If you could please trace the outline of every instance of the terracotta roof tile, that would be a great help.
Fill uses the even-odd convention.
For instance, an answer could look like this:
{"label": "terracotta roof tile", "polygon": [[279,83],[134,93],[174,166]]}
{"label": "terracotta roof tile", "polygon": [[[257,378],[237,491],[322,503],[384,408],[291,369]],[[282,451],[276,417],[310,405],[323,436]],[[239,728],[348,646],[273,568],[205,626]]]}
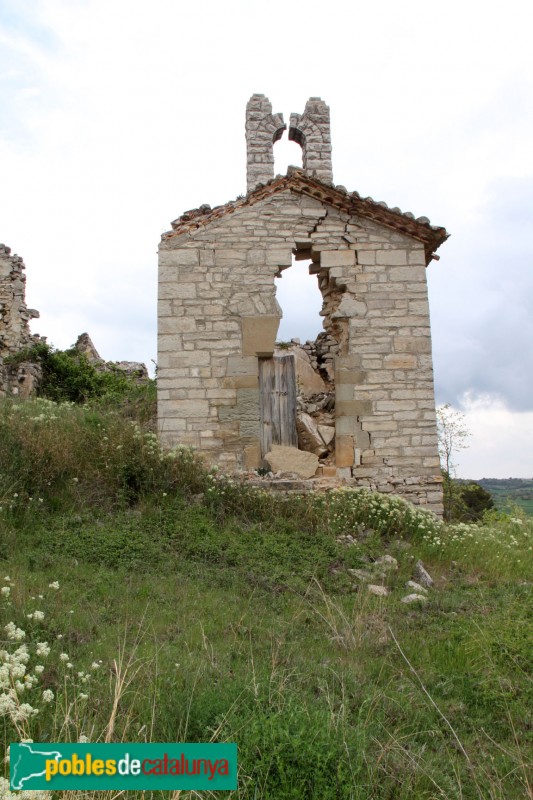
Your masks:
{"label": "terracotta roof tile", "polygon": [[166,240],[203,227],[243,207],[251,206],[282,191],[288,190],[307,195],[352,215],[357,214],[418,240],[424,244],[426,256],[426,264],[430,264],[436,250],[449,236],[444,227],[431,225],[427,217],[422,216],[417,218],[410,212],[403,212],[397,207],[390,208],[383,200],[378,202],[369,197],[364,198],[356,191],[350,193],[342,186],[331,186],[309,177],[300,169],[291,166],[286,176],[277,176],[265,185],[259,185],[255,190],[224,205],[211,208],[208,204],[186,212],[171,223],[172,230],[162,235],[162,239]]}

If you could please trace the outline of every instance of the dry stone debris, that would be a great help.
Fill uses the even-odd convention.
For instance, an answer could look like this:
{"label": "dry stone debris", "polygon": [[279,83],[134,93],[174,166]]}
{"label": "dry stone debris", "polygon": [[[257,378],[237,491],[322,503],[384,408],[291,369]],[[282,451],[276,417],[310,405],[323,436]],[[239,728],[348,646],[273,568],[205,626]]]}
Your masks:
{"label": "dry stone debris", "polygon": [[414,576],[417,582],[420,583],[423,587],[430,588],[435,584],[432,578],[425,568],[423,562],[420,560],[416,562],[414,573]]}
{"label": "dry stone debris", "polygon": [[293,447],[278,445],[273,445],[271,451],[265,455],[265,459],[274,473],[294,473],[299,477],[304,478],[310,478],[315,475],[318,465],[318,457],[311,453],[303,451]]}
{"label": "dry stone debris", "polygon": [[415,593],[402,597],[401,602],[407,605],[417,603],[423,603],[421,604],[427,603],[428,598],[424,595]]}

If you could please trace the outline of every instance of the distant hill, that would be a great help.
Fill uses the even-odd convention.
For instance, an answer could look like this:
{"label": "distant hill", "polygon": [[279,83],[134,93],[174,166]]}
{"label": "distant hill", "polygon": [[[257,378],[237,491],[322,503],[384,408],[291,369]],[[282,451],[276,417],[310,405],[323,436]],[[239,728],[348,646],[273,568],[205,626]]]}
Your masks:
{"label": "distant hill", "polygon": [[502,479],[496,479],[484,478],[475,482],[479,484],[486,490],[490,492],[498,509],[507,509],[512,505],[517,505],[524,509],[527,514],[533,516],[533,479],[520,479],[516,478]]}

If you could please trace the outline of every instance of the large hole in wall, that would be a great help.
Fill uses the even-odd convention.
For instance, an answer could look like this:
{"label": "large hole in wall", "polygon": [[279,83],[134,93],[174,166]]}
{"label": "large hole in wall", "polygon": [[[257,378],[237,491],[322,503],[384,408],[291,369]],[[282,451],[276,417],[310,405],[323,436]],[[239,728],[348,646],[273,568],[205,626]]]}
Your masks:
{"label": "large hole in wall", "polygon": [[299,254],[298,261],[294,256],[292,266],[283,271],[276,281],[276,298],[284,314],[280,324],[274,357],[292,355],[295,363],[297,399],[296,422],[299,449],[313,453],[318,456],[322,464],[335,464],[335,420],[334,357],[339,347],[328,329],[331,325],[330,320],[324,317],[325,309],[329,309],[327,298],[328,290],[324,283],[324,277],[316,274],[317,270],[310,258],[306,259],[304,254]]}
{"label": "large hole in wall", "polygon": [[277,337],[278,341],[289,341],[297,336],[302,342],[306,340],[314,340],[323,329],[322,319],[320,315],[323,302],[316,275],[309,275],[309,268],[312,264],[311,259],[297,262],[294,256],[291,268],[284,269],[276,279],[276,298],[283,312],[283,317],[280,323]]}

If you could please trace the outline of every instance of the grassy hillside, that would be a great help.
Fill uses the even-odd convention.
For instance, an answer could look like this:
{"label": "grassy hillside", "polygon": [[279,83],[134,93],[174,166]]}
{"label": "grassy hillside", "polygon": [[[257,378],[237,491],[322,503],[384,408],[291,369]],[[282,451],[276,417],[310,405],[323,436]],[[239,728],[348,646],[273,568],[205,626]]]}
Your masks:
{"label": "grassy hillside", "polygon": [[[495,512],[480,526],[445,526],[400,500],[353,489],[288,499],[244,487],[204,469],[188,449],[162,454],[153,435],[116,412],[36,401],[21,405],[0,403],[0,628],[3,632],[0,656],[0,765],[11,741],[236,741],[239,749],[239,790],[202,795],[243,800],[344,800],[499,799],[532,798],[533,692],[531,656],[533,639],[533,521],[516,512],[512,517]],[[436,581],[424,600],[403,604],[419,558]],[[390,589],[387,597],[372,596],[364,576]],[[183,792],[165,796],[181,800],[199,795]],[[97,793],[94,800],[109,800],[117,794]],[[385,566],[379,559],[386,554],[397,560]],[[15,655],[25,644],[28,657]]]}
{"label": "grassy hillside", "polygon": [[517,506],[530,516],[533,516],[533,479],[484,479],[477,481],[484,488],[492,494],[496,507],[502,510],[508,510],[513,507]]}

